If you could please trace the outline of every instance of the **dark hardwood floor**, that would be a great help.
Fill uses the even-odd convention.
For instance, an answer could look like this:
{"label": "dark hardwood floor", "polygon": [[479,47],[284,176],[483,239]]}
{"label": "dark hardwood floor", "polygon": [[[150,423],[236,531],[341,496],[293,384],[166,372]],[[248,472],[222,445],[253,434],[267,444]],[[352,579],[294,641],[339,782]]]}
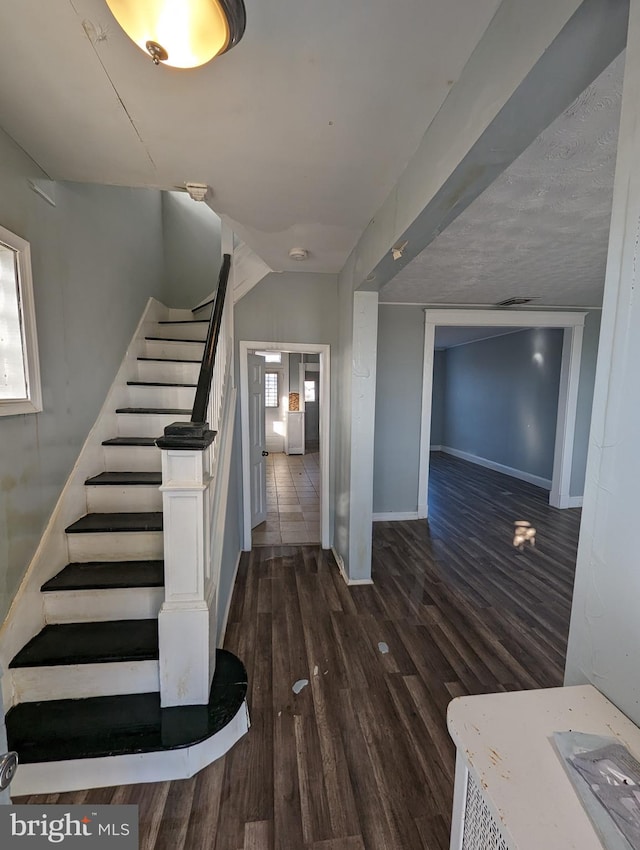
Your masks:
{"label": "dark hardwood floor", "polygon": [[[242,557],[225,645],[245,662],[249,676],[249,701],[253,728],[225,758],[188,780],[24,799],[16,802],[138,803],[143,850],[447,850],[455,752],[445,728],[447,702],[457,695],[561,685],[562,681],[580,512],[550,509],[546,493],[532,486],[443,455],[433,456],[429,521],[374,524],[374,586],[347,588],[330,554],[311,546],[261,547]],[[514,546],[514,522],[527,522],[535,531],[535,545]],[[302,678],[310,682],[296,695],[291,687]]]}

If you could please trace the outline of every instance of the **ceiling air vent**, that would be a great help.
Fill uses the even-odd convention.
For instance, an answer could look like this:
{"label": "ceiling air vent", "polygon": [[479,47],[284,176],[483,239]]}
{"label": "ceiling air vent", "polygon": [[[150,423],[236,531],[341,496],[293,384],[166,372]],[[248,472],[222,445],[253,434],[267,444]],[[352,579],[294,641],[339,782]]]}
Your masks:
{"label": "ceiling air vent", "polygon": [[529,303],[537,298],[531,297],[519,296],[515,296],[497,303],[495,306],[498,307],[508,307],[518,305],[523,305]]}

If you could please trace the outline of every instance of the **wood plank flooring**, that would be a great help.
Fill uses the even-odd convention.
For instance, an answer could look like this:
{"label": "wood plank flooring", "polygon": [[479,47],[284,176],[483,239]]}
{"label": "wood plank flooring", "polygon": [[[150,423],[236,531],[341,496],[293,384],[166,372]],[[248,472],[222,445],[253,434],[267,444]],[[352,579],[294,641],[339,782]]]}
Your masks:
{"label": "wood plank flooring", "polygon": [[[433,456],[429,521],[378,523],[374,526],[374,586],[347,588],[330,554],[311,546],[262,546],[242,558],[225,645],[247,665],[252,730],[226,757],[189,780],[49,796],[47,802],[138,803],[140,810],[142,850],[412,850],[447,850],[455,753],[445,727],[446,707],[451,698],[464,694],[561,685],[564,662],[580,511],[558,511],[547,506],[547,494],[535,487],[447,456]],[[527,521],[535,528],[535,546],[514,547],[514,522]],[[302,678],[309,682],[296,696],[291,687]]]}

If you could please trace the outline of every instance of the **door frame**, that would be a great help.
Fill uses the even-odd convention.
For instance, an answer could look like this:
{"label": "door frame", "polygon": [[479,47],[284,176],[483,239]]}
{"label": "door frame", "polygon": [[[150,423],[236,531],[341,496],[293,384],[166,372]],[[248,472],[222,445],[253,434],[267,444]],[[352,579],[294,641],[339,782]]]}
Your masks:
{"label": "door frame", "polygon": [[323,549],[329,549],[331,545],[329,519],[330,421],[330,344],[308,343],[274,342],[239,340],[240,393],[242,454],[243,514],[243,551],[251,551],[250,443],[249,439],[248,354],[250,350],[271,350],[286,353],[300,353],[319,354],[320,364],[320,501],[320,514],[321,544]]}
{"label": "door frame", "polygon": [[483,327],[564,328],[552,481],[549,504],[559,508],[579,507],[582,499],[570,497],[570,487],[584,324],[586,312],[458,309],[436,309],[426,308],[425,321],[418,495],[418,518],[428,518],[428,494],[435,331],[437,326]]}

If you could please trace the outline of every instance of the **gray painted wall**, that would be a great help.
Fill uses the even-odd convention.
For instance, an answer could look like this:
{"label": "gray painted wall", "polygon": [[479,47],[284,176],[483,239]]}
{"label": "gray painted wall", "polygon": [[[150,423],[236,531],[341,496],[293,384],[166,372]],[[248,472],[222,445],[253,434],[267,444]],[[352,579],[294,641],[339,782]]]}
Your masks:
{"label": "gray painted wall", "polygon": [[374,458],[374,478],[373,509],[375,513],[396,512],[412,512],[417,510],[418,458],[422,396],[422,375],[424,348],[424,313],[422,309],[410,306],[390,306],[380,305],[379,309]]}
{"label": "gray painted wall", "polygon": [[433,446],[440,446],[444,444],[445,436],[445,403],[446,381],[446,351],[442,350],[435,350],[434,355],[432,398],[431,430],[430,443]]}
{"label": "gray painted wall", "polygon": [[205,203],[192,200],[188,194],[181,192],[162,192],[162,209],[164,260],[164,274],[161,300],[169,306],[179,308],[192,308],[215,290],[221,263],[221,220]]}
{"label": "gray painted wall", "polygon": [[235,421],[229,479],[228,499],[225,523],[223,552],[218,585],[217,610],[217,645],[221,645],[223,641],[223,635],[222,630],[225,625],[224,618],[229,606],[233,590],[236,567],[242,547],[242,514],[241,491],[242,472],[241,457],[241,429],[240,416],[238,407]]}
{"label": "gray painted wall", "polygon": [[31,242],[35,301],[44,407],[41,414],[0,417],[0,620],[4,617],[37,545],[43,529],[82,444],[103,403],[149,295],[160,297],[162,274],[162,221],[160,192],[66,183],[57,183],[55,209],[30,190],[27,180],[45,178],[36,165],[0,130],[0,224]]}
{"label": "gray painted wall", "polygon": [[572,472],[570,484],[570,495],[575,496],[582,496],[584,491],[587,456],[593,399],[601,315],[601,311],[593,311],[587,314],[585,322],[578,397]]}
{"label": "gray painted wall", "polygon": [[446,446],[546,479],[552,477],[563,334],[563,330],[536,328],[448,349],[446,353],[446,381],[444,438]]}
{"label": "gray painted wall", "polygon": [[273,273],[268,275],[236,305],[234,314],[236,349],[236,363],[238,359],[237,343],[241,340],[251,340],[280,343],[312,343],[329,344],[331,348],[331,389],[330,492],[330,528],[333,529],[334,510],[335,424],[337,414],[336,387],[339,376],[337,352],[337,279],[335,275],[307,273]]}

